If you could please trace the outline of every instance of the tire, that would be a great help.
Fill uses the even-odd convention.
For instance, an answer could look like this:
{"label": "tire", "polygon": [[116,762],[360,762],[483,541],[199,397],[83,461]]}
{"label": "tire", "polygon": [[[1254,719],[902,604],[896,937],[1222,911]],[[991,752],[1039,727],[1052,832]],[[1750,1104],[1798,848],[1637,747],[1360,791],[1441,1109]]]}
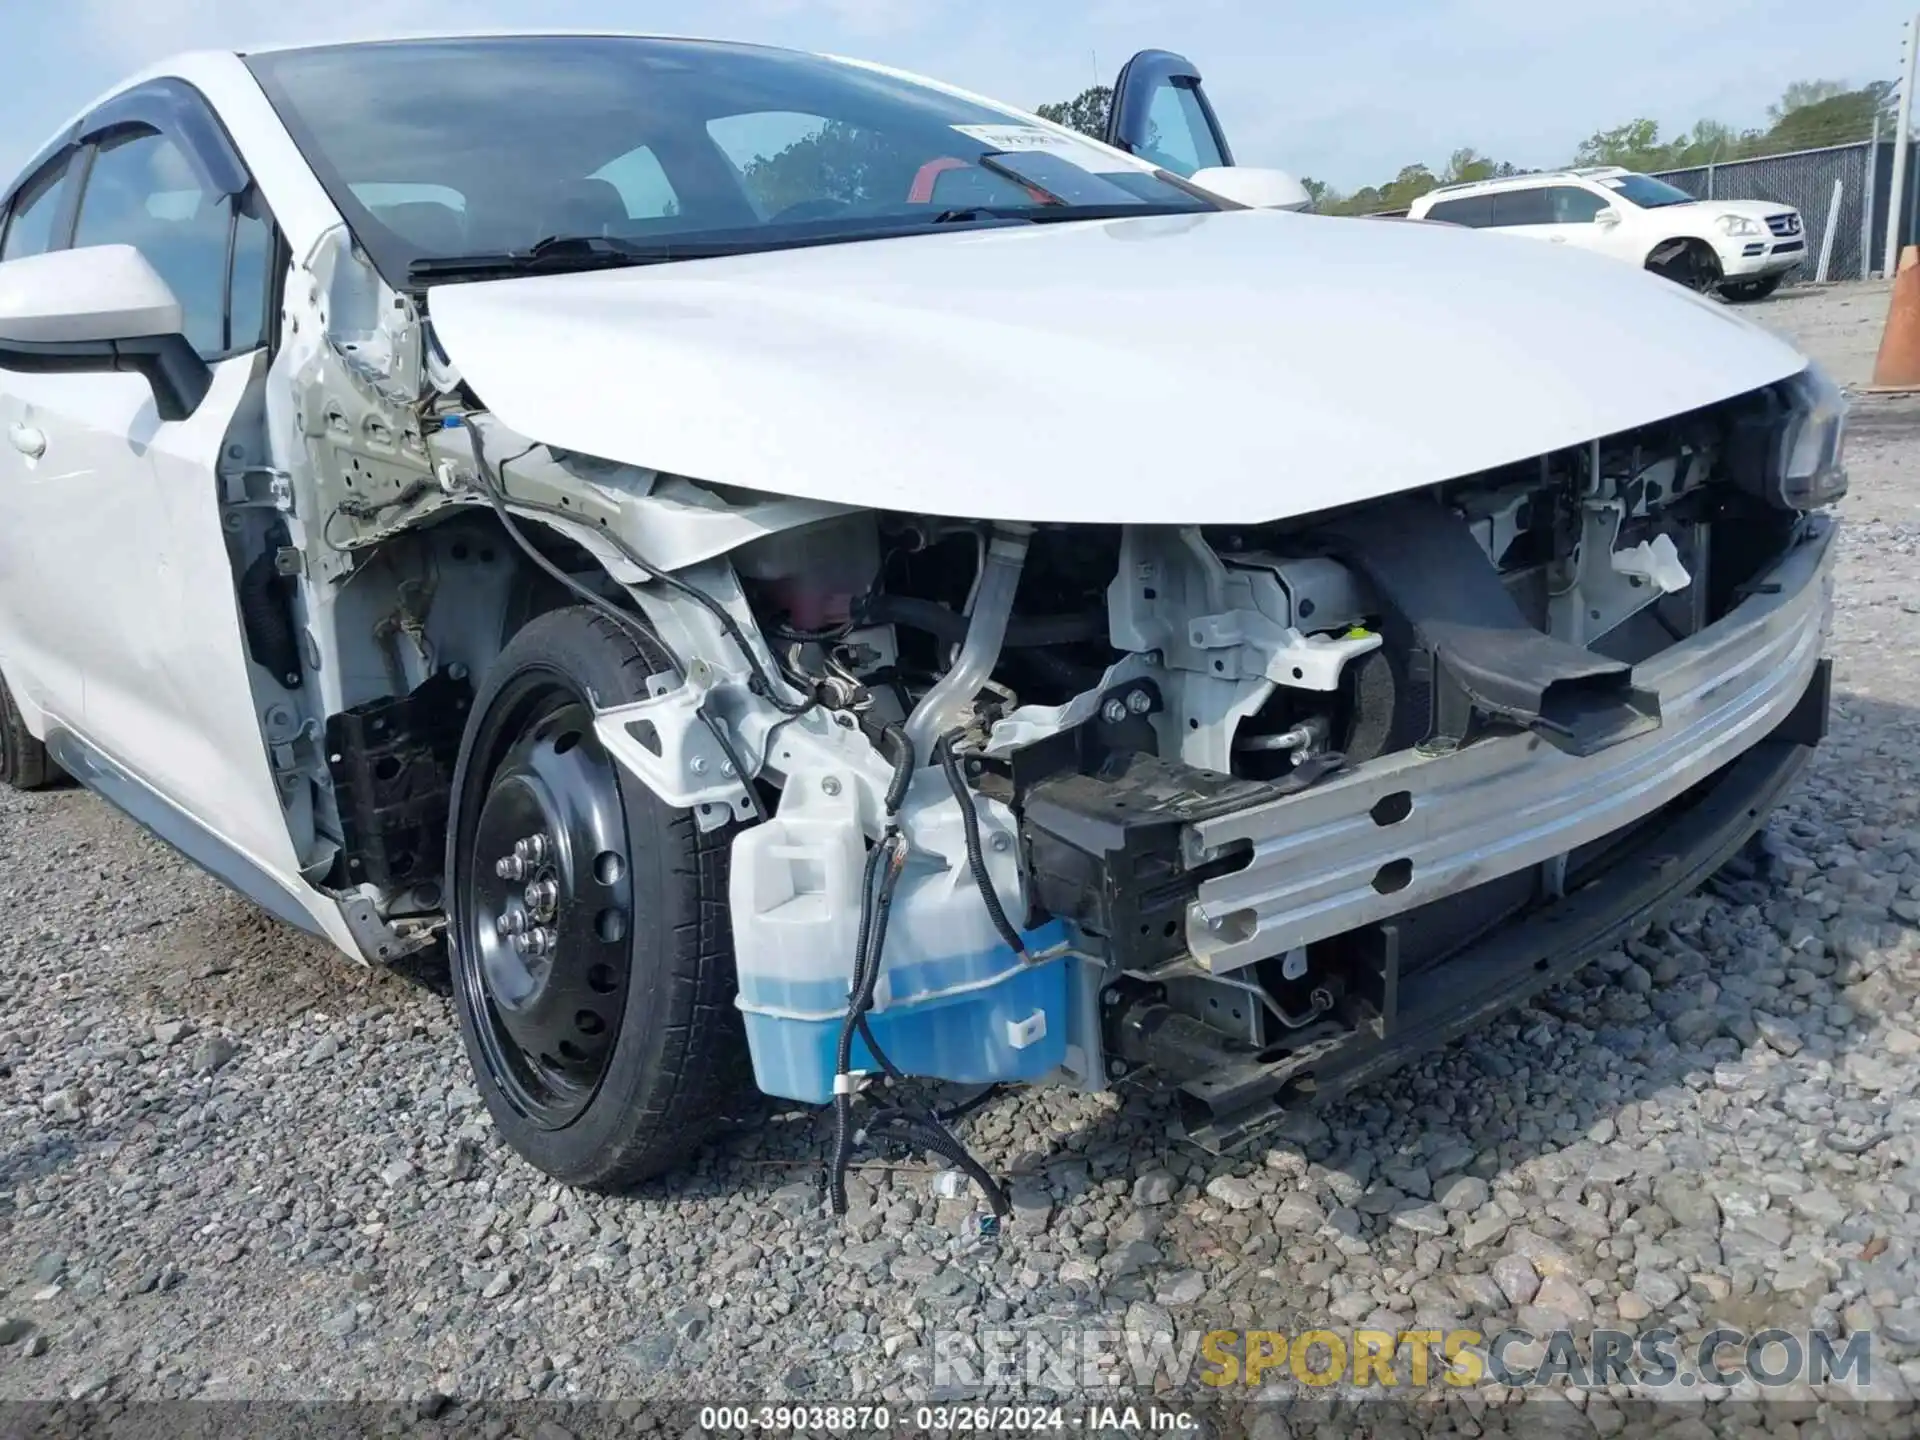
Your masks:
{"label": "tire", "polygon": [[59,784],[65,776],[43,744],[33,736],[4,680],[0,678],[0,781],[16,791],[30,792],[50,788]]}
{"label": "tire", "polygon": [[[1650,253],[1645,267],[1652,272],[1703,294],[1712,294],[1720,285],[1724,275],[1718,259],[1711,246],[1699,240],[1665,241]],[[1681,247],[1677,251],[1672,248],[1676,243]]]}
{"label": "tire", "polygon": [[[665,654],[590,607],[574,606],[536,617],[507,645],[476,696],[456,768],[447,865],[453,993],[464,1041],[482,1097],[506,1142],[537,1168],[568,1185],[614,1192],[678,1165],[716,1126],[749,1079],[743,1028],[733,1004],[736,984],[726,903],[730,828],[701,833],[690,812],[670,809],[608,756],[593,734],[590,711],[646,698],[646,677],[669,668]],[[546,836],[546,854],[512,844],[536,832]],[[559,892],[550,907],[528,890],[545,881]],[[501,863],[519,852],[525,873]]]}
{"label": "tire", "polygon": [[1727,282],[1721,286],[1721,293],[1729,302],[1742,303],[1762,300],[1773,294],[1779,288],[1783,278],[1780,274],[1747,281]]}

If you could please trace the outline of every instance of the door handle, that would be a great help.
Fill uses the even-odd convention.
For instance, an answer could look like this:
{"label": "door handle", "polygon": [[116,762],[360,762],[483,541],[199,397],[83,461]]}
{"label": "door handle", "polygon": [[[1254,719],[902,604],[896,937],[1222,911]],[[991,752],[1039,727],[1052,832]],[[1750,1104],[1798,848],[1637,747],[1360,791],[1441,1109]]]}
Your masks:
{"label": "door handle", "polygon": [[20,453],[31,458],[38,458],[44,454],[47,445],[45,433],[37,428],[16,422],[9,427],[9,436],[12,446]]}

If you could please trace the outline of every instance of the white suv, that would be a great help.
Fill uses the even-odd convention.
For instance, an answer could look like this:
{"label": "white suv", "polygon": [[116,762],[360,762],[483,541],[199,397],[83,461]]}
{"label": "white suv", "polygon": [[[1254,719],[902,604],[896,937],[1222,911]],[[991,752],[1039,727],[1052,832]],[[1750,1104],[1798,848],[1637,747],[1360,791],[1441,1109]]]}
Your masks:
{"label": "white suv", "polygon": [[1732,301],[1767,297],[1806,255],[1803,219],[1795,208],[1756,200],[1700,200],[1661,180],[1615,167],[1535,174],[1442,187],[1413,202],[1410,218],[1444,221],[1476,228],[1498,228],[1559,244],[1575,245],[1635,263],[1704,292],[1718,291]]}

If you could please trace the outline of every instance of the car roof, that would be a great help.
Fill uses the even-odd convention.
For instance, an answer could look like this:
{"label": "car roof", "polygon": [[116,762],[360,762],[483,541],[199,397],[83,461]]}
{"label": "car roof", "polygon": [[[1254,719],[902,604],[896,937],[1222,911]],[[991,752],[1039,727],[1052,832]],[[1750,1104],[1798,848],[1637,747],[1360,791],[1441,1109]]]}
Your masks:
{"label": "car roof", "polygon": [[[384,44],[457,40],[609,38],[727,46],[804,55],[902,79],[998,109],[1008,109],[1007,103],[928,76],[854,56],[667,32],[622,30],[604,27],[520,27],[403,30],[290,43],[182,51],[152,62],[123,76],[71,114],[54,134],[55,140],[119,95],[156,79],[179,78],[195,84],[229,69],[245,75],[247,57],[346,47],[372,47]],[[0,176],[0,201],[4,199],[11,182],[26,176],[46,158],[44,147],[17,177]]]}
{"label": "car roof", "polygon": [[604,27],[537,26],[519,27],[401,30],[373,34],[346,35],[336,38],[265,44],[238,48],[233,53],[242,57],[313,50],[430,42],[515,39],[630,39],[785,51],[789,53],[815,53],[751,41],[673,32],[623,30]]}
{"label": "car roof", "polygon": [[1611,170],[1600,172],[1588,170],[1557,170],[1463,182],[1438,187],[1420,197],[1416,204],[1444,199],[1454,199],[1481,193],[1492,193],[1597,178],[1599,174],[1626,173]]}

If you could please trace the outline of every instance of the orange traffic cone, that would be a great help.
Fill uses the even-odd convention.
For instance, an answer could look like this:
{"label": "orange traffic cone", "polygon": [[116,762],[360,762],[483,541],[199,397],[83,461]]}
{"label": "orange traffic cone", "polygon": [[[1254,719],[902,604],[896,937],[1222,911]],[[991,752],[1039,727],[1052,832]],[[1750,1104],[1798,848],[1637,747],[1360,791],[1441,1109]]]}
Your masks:
{"label": "orange traffic cone", "polygon": [[1920,246],[1909,245],[1903,249],[1894,280],[1888,318],[1869,389],[1878,392],[1910,392],[1920,390]]}

